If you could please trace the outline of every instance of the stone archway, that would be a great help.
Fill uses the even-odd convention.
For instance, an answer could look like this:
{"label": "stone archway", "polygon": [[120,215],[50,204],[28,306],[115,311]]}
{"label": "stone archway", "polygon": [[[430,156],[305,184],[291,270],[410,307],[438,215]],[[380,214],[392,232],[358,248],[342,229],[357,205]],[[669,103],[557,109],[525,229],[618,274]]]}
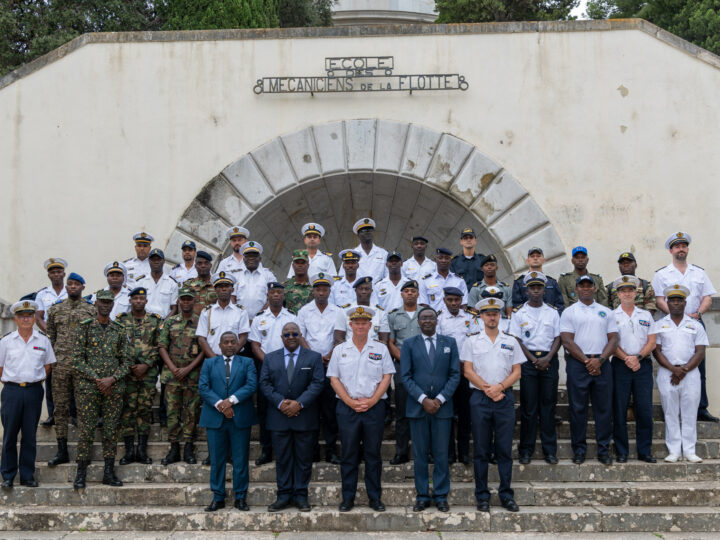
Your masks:
{"label": "stone archway", "polygon": [[325,248],[335,252],[358,244],[350,227],[358,219],[369,215],[378,222],[377,243],[388,249],[396,249],[409,256],[409,238],[418,233],[428,236],[432,247],[443,245],[458,250],[458,230],[467,225],[478,230],[478,251],[497,253],[503,277],[524,270],[527,248],[537,245],[543,248],[548,262],[546,272],[556,275],[568,266],[564,247],[556,231],[544,213],[512,175],[469,143],[449,134],[435,131],[414,124],[373,119],[341,121],[314,126],[275,139],[241,157],[208,182],[182,216],[167,245],[166,252],[169,260],[177,259],[182,241],[193,238],[200,248],[219,256],[229,249],[224,233],[230,225],[244,225],[264,247],[263,262],[277,271],[279,278],[285,275],[292,250],[301,247],[300,226],[307,221],[316,221],[326,226]]}

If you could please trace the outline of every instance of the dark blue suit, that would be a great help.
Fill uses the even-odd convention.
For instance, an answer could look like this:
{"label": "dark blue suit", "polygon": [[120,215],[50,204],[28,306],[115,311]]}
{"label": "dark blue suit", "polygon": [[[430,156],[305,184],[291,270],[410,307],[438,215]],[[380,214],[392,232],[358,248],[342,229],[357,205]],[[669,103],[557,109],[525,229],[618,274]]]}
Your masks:
{"label": "dark blue suit", "polygon": [[[311,476],[313,453],[319,428],[319,399],[324,387],[324,373],[321,354],[300,347],[295,350],[294,368],[292,382],[289,382],[284,348],[269,353],[265,356],[261,370],[259,383],[260,389],[268,403],[266,427],[271,433],[273,447],[276,454],[276,474],[278,494],[278,500],[288,501],[292,498],[307,498],[309,481]],[[297,401],[303,406],[298,415],[290,418],[281,412],[277,407],[286,399]]]}
{"label": "dark blue suit", "polygon": [[[249,482],[249,447],[251,426],[258,423],[252,397],[257,388],[257,375],[252,359],[237,355],[233,357],[229,381],[226,377],[226,369],[223,355],[204,360],[199,379],[199,393],[204,401],[198,426],[206,428],[211,461],[210,484],[216,501],[225,501],[225,481],[227,449],[229,443],[232,449],[233,471],[233,487],[236,499],[246,499]],[[234,416],[230,420],[215,408],[216,403],[231,396],[237,397],[238,403],[233,406]]]}
{"label": "dark blue suit", "polygon": [[[414,464],[415,483],[418,501],[430,501],[429,489],[428,456],[431,449],[434,459],[433,482],[433,497],[435,502],[446,501],[450,486],[448,455],[453,407],[452,397],[460,381],[459,354],[455,338],[436,334],[435,355],[434,360],[429,358],[424,334],[420,334],[404,340],[401,352],[401,380],[408,394],[406,405],[406,415],[410,423]],[[435,415],[428,414],[418,400],[424,394],[432,400],[442,393],[445,401]]]}

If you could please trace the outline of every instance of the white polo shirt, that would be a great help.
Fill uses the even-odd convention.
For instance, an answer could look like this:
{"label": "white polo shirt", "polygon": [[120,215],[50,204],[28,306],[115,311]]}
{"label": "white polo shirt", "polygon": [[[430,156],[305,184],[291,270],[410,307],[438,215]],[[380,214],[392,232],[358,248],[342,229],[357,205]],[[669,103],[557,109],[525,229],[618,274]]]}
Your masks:
{"label": "white polo shirt", "polygon": [[564,310],[560,318],[560,332],[574,333],[574,341],[585,355],[600,355],[608,342],[607,334],[618,332],[616,321],[611,309],[594,301],[589,306],[579,301]]}

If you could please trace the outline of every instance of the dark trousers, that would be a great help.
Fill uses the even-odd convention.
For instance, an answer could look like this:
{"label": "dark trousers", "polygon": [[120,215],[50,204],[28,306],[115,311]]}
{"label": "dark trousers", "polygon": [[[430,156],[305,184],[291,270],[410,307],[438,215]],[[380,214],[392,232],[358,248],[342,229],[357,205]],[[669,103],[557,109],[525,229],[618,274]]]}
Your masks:
{"label": "dark trousers", "polygon": [[278,500],[288,500],[301,497],[307,498],[309,481],[311,477],[313,452],[318,435],[318,431],[295,431],[291,430],[279,431],[271,430],[271,434],[273,447],[276,454],[276,468],[277,496]]}
{"label": "dark trousers", "polygon": [[2,453],[0,463],[0,470],[3,480],[14,480],[18,470],[18,459],[17,444],[18,434],[22,432],[19,461],[20,479],[26,481],[33,479],[35,470],[36,448],[36,433],[41,413],[44,390],[42,385],[22,387],[6,383],[0,393],[0,417],[3,427]]}
{"label": "dark trousers", "polygon": [[629,444],[627,426],[627,412],[631,393],[633,398],[636,427],[636,446],[638,455],[651,455],[651,449],[653,429],[652,406],[653,378],[652,362],[650,358],[646,358],[641,362],[639,371],[634,372],[628,368],[623,361],[615,356],[612,360],[613,386],[613,396],[614,442],[617,455],[629,455]]}
{"label": "dark trousers", "polygon": [[[46,375],[48,376],[45,381],[45,396],[48,414],[48,418],[53,418],[55,409],[54,404],[52,389],[52,371]],[[704,376],[703,379],[704,382]]]}
{"label": "dark trousers", "polygon": [[449,444],[449,457],[453,459],[458,456],[468,456],[471,432],[470,399],[470,389],[468,380],[461,375],[460,381],[455,393],[453,395],[453,401],[454,415],[452,422]]}
{"label": "dark trousers", "polygon": [[594,415],[598,456],[603,455],[609,455],[612,430],[612,406],[613,390],[612,367],[607,361],[602,364],[600,374],[596,376],[590,375],[587,370],[585,364],[568,355],[566,363],[567,385],[570,415],[571,441],[573,453],[586,454],[587,450],[586,440],[588,413],[588,402],[591,401],[594,411]]}
{"label": "dark trousers", "polygon": [[325,443],[326,447],[336,451],[336,447],[338,432],[338,425],[336,415],[337,399],[334,391],[330,383],[330,379],[326,377],[324,381],[324,386],[323,391],[320,397],[320,419]]}
{"label": "dark trousers", "polygon": [[[267,414],[268,402],[267,400],[258,387],[256,394],[256,400],[259,429],[259,441],[261,445],[262,453],[272,453],[272,440],[270,431],[266,429],[267,419]],[[258,375],[262,368],[262,362],[260,361],[250,352],[249,357],[253,358]],[[250,350],[250,346],[248,345],[241,354],[245,354]]]}
{"label": "dark trousers", "polygon": [[361,443],[365,464],[365,485],[369,499],[381,499],[381,474],[382,470],[381,449],[384,427],[385,406],[384,399],[364,413],[355,412],[342,401],[338,400],[336,412],[342,449],[341,466],[342,496],[343,500],[354,500],[357,488],[358,470],[360,461]]}
{"label": "dark trousers", "polygon": [[211,459],[210,485],[215,501],[225,501],[225,489],[226,465],[228,446],[231,450],[233,469],[232,477],[235,499],[246,499],[249,482],[249,454],[250,428],[242,429],[235,427],[232,419],[224,418],[220,428],[207,428],[207,437]]}
{"label": "dark trousers", "polygon": [[493,401],[482,392],[473,389],[470,400],[470,405],[474,450],[475,495],[477,502],[490,500],[490,492],[488,488],[488,471],[490,454],[494,452],[497,461],[500,480],[500,484],[498,492],[501,502],[514,498],[514,492],[511,487],[512,467],[512,445],[515,421],[514,400],[511,388],[505,394],[505,398],[497,402]]}
{"label": "dark trousers", "polygon": [[[706,372],[705,363],[706,357],[704,356],[698,367],[700,375],[701,386],[701,390],[700,401],[698,409],[698,414],[707,414],[708,410],[709,402],[706,389]],[[705,324],[701,317],[699,321],[705,329]]]}
{"label": "dark trousers", "polygon": [[396,454],[405,455],[409,454],[410,431],[409,424],[406,414],[406,408],[407,392],[401,382],[400,369],[400,363],[396,361],[394,363],[396,371],[393,376],[394,383],[395,387],[394,391],[395,407],[395,426]]}
{"label": "dark trousers", "polygon": [[450,435],[452,418],[438,418],[434,415],[425,414],[420,418],[410,418],[409,422],[411,435],[414,465],[414,478],[418,501],[430,501],[428,468],[429,464],[428,458],[431,451],[434,459],[433,478],[433,499],[436,503],[440,501],[447,501],[450,485],[450,480],[448,456],[448,442]]}
{"label": "dark trousers", "polygon": [[[521,366],[520,393],[521,426],[518,450],[520,455],[533,455],[535,448],[538,426],[539,422],[542,451],[544,455],[557,456],[557,436],[555,420],[555,414],[557,402],[557,390],[559,375],[559,362],[557,354],[550,361],[549,368],[545,371],[540,371],[531,362],[524,362]],[[547,355],[547,351],[541,351],[539,356]],[[534,355],[537,351],[531,351]]]}

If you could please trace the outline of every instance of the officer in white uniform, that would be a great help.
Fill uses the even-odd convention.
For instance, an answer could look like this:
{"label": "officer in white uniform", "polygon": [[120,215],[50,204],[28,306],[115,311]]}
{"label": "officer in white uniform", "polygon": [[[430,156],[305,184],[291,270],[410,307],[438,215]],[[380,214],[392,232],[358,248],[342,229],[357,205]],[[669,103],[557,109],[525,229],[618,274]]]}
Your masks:
{"label": "officer in white uniform", "polygon": [[196,278],[198,275],[195,265],[195,257],[197,252],[195,242],[191,240],[187,240],[182,243],[181,250],[182,262],[172,268],[169,274],[179,285],[190,279]]}
{"label": "officer in white uniform", "polygon": [[[11,489],[19,467],[21,485],[34,487],[38,485],[34,478],[36,453],[36,433],[42,407],[43,393],[43,382],[50,373],[51,366],[56,360],[50,341],[43,333],[34,328],[35,316],[38,306],[36,302],[27,300],[15,303],[11,307],[17,329],[0,339],[0,379],[4,385],[0,397],[0,417],[3,428],[2,454],[0,465],[4,489]],[[21,435],[21,446],[18,464],[17,441],[19,432]]]}
{"label": "officer in white uniform", "polygon": [[425,256],[425,251],[429,242],[424,236],[414,236],[411,241],[411,245],[413,252],[413,256],[404,261],[402,267],[402,273],[407,279],[411,279],[419,281],[423,276],[435,272],[436,268],[435,262]]}
{"label": "officer in white uniform", "polygon": [[145,232],[141,232],[134,235],[133,238],[135,245],[136,256],[127,260],[123,263],[126,269],[126,280],[130,289],[135,287],[134,283],[138,280],[150,274],[149,258],[149,254],[154,237]]}
{"label": "officer in white uniform", "polygon": [[[480,299],[487,298],[496,298],[504,301],[505,293],[500,287],[494,285],[492,286],[486,286],[482,291],[479,296]],[[501,332],[509,332],[510,323],[511,319],[507,317],[507,307],[501,315],[501,318],[499,324],[499,328]],[[482,319],[478,319],[478,323],[482,325]]]}
{"label": "officer in white uniform", "polygon": [[38,291],[35,297],[35,301],[38,305],[38,310],[36,313],[36,321],[41,330],[45,331],[48,309],[54,304],[67,298],[67,293],[64,282],[65,274],[67,263],[64,259],[58,258],[50,258],[44,262],[45,269],[51,282],[51,286],[46,287]]}
{"label": "officer in white uniform", "polygon": [[[360,276],[369,276],[373,278],[373,282],[378,282],[387,275],[387,270],[385,265],[387,256],[387,251],[383,248],[374,244],[373,239],[376,225],[375,221],[369,218],[364,218],[357,221],[353,227],[353,231],[358,237],[361,243],[352,250],[356,252],[360,255],[358,274]],[[345,275],[343,267],[339,272],[340,277]]]}
{"label": "officer in white uniform", "polygon": [[268,269],[263,267],[261,263],[262,245],[254,240],[245,243],[241,249],[243,256],[243,268],[233,274],[236,280],[234,294],[237,303],[247,311],[251,322],[262,309],[267,300],[268,284],[277,281],[276,276]]}
{"label": "officer in white uniform", "polygon": [[352,328],[349,317],[346,314],[350,308],[359,306],[368,307],[372,307],[373,313],[371,330],[370,331],[370,339],[378,340],[384,343],[387,343],[390,331],[386,312],[377,304],[370,306],[373,290],[371,277],[367,276],[358,279],[353,285],[356,293],[356,299],[351,306],[343,308],[339,313],[336,319],[335,326],[335,342],[349,341],[352,337]]}
{"label": "officer in white uniform", "polygon": [[381,454],[384,426],[386,392],[395,369],[389,352],[384,343],[368,338],[374,310],[363,305],[345,310],[353,328],[353,339],[335,346],[327,371],[327,375],[339,399],[336,410],[342,449],[341,475],[342,483],[342,501],[338,509],[343,513],[353,509],[357,486],[360,451],[362,447],[365,463],[365,484],[370,506],[375,511],[384,511],[385,507],[381,500],[381,477],[382,467]]}
{"label": "officer in white uniform", "polygon": [[596,284],[592,276],[586,274],[577,278],[575,293],[579,300],[563,311],[560,320],[561,342],[567,353],[566,358],[567,387],[570,413],[571,443],[574,454],[573,463],[580,464],[584,462],[587,450],[586,437],[587,427],[588,401],[591,401],[594,412],[598,460],[605,465],[611,465],[610,442],[612,431],[612,368],[608,361],[617,348],[618,340],[618,333],[616,321],[611,310],[595,301]]}
{"label": "officer in white uniform", "polygon": [[165,263],[164,251],[156,248],[151,251],[149,257],[151,269],[150,274],[140,280],[136,281],[136,287],[142,287],[146,289],[147,293],[147,303],[145,308],[145,312],[157,314],[164,319],[175,312],[177,303],[179,286],[178,282],[169,275],[163,272],[163,267]]}
{"label": "officer in white uniform", "polygon": [[[126,281],[127,271],[123,263],[116,261],[106,264],[104,271],[108,284],[104,289],[112,291],[115,295],[113,308],[110,314],[110,320],[114,320],[118,314],[130,311],[130,303],[129,294],[131,290]],[[90,299],[90,303],[94,305],[96,301],[96,296],[94,293]]]}
{"label": "officer in white uniform", "polygon": [[[308,255],[308,260],[309,264],[308,273],[311,276],[317,274],[322,273],[328,276],[336,276],[336,269],[330,252],[324,253],[317,248],[325,234],[325,229],[320,224],[314,223],[306,223],[302,228],[303,239]],[[291,264],[286,278],[290,278],[294,276],[294,271]]]}
{"label": "officer in white uniform", "polygon": [[248,240],[250,236],[250,232],[245,227],[234,226],[226,230],[226,237],[229,241],[233,252],[227,257],[219,261],[217,272],[223,271],[229,274],[235,275],[240,271],[244,269],[244,263],[242,257],[242,247]]}
{"label": "officer in white uniform", "polygon": [[463,292],[463,304],[467,304],[468,300],[468,295],[467,286],[464,280],[449,270],[452,257],[452,251],[447,248],[439,247],[436,251],[436,270],[429,274],[424,275],[420,281],[420,286],[418,303],[422,305],[427,305],[438,311],[442,309],[444,305],[443,298],[444,294],[442,290],[446,287],[455,287]]}
{"label": "officer in white uniform", "polygon": [[521,376],[521,365],[526,361],[517,338],[499,331],[500,312],[504,309],[504,301],[494,298],[484,298],[475,306],[480,312],[485,326],[484,331],[470,336],[465,342],[460,354],[463,369],[472,389],[470,401],[474,447],[475,495],[478,511],[489,512],[488,465],[494,448],[500,480],[498,493],[502,506],[513,513],[519,511],[511,486],[512,466],[512,444],[515,421],[514,401],[512,386]]}
{"label": "officer in white uniform", "polygon": [[518,447],[520,464],[529,464],[534,453],[539,421],[541,444],[545,461],[553,465],[558,463],[556,426],[554,417],[557,403],[557,390],[559,375],[558,351],[560,347],[560,318],[557,309],[543,301],[547,278],[542,272],[532,271],[524,275],[523,286],[529,301],[515,309],[510,322],[509,333],[519,340],[524,355],[527,360],[521,367],[520,394],[521,425],[520,440]]}
{"label": "officer in white uniform", "polygon": [[687,299],[692,293],[690,289],[680,284],[674,284],[664,290],[666,305],[671,313],[654,323],[651,333],[657,335],[657,346],[654,353],[659,365],[657,377],[658,388],[665,416],[665,438],[669,453],[664,461],[677,462],[682,454],[690,463],[698,463],[703,460],[696,455],[697,427],[697,412],[700,399],[700,376],[698,368],[709,342],[704,328],[698,321],[687,314]]}
{"label": "officer in white uniform", "polygon": [[220,270],[211,277],[218,299],[216,303],[206,307],[200,315],[196,331],[199,343],[208,358],[222,354],[219,345],[221,336],[224,332],[231,331],[239,336],[239,346],[244,346],[247,340],[250,329],[248,314],[245,310],[231,302],[231,295],[235,281],[233,276]]}
{"label": "officer in white uniform", "polygon": [[[447,287],[443,289],[445,308],[438,312],[438,320],[437,333],[455,338],[459,352],[467,339],[470,335],[484,331],[482,320],[478,318],[479,312],[473,308],[461,308],[463,296],[462,291],[455,287]],[[471,433],[471,423],[469,402],[470,396],[470,390],[468,380],[464,376],[461,369],[461,376],[459,384],[453,396],[454,413],[457,419],[453,418],[449,454],[449,462],[453,464],[456,460],[466,465],[470,464],[469,451],[469,445]]]}
{"label": "officer in white uniform", "polygon": [[[340,252],[341,266],[342,275],[335,277],[333,286],[331,291],[330,302],[344,309],[348,308],[356,302],[356,293],[353,285],[357,281],[358,275],[357,270],[359,266],[360,254],[350,249],[345,249]],[[372,298],[371,296],[370,304],[374,305],[378,303],[374,289]],[[352,274],[349,270],[352,269]]]}
{"label": "officer in white uniform", "polygon": [[[328,301],[333,281],[333,277],[322,272],[312,276],[311,281],[313,289],[313,301],[300,308],[297,317],[297,323],[307,348],[321,354],[324,368],[328,365],[334,345],[334,329],[337,317],[344,314],[342,309]],[[340,464],[336,449],[337,436],[336,399],[328,378],[319,400],[321,421],[326,447],[326,462]]]}
{"label": "officer in white uniform", "polygon": [[387,256],[386,266],[388,270],[388,275],[384,278],[373,285],[373,291],[377,300],[377,304],[387,313],[394,309],[402,307],[403,301],[400,293],[402,285],[408,280],[403,277],[402,270],[402,255],[398,252],[390,252]]}
{"label": "officer in white uniform", "polygon": [[[686,263],[692,236],[683,232],[676,232],[665,241],[665,247],[669,250],[673,260],[670,264],[656,271],[652,284],[654,290],[658,295],[671,285],[679,284],[688,288],[690,292],[686,300],[685,313],[691,317],[700,321],[703,326],[702,316],[711,306],[712,301],[711,296],[716,292],[706,272],[699,266]],[[704,357],[699,366],[701,385],[701,395],[698,413],[698,420],[716,422],[720,420],[708,412],[708,399],[706,390],[705,367]],[[665,313],[669,313],[668,307],[663,296],[656,296],[656,302],[658,309]]]}

